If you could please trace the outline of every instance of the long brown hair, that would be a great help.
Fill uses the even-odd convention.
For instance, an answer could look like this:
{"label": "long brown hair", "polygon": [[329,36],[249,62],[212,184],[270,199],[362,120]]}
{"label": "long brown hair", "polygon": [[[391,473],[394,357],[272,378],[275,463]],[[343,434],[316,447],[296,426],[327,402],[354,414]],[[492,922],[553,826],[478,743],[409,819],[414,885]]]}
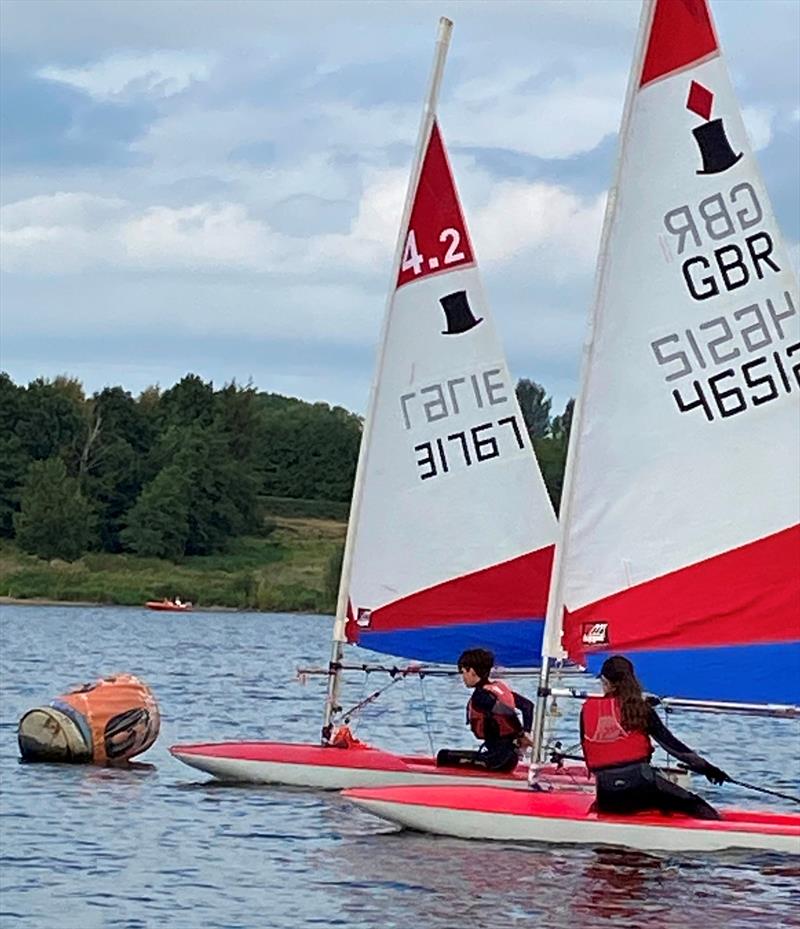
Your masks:
{"label": "long brown hair", "polygon": [[636,731],[646,731],[649,712],[648,706],[645,701],[641,685],[636,677],[632,663],[625,656],[617,655],[606,660],[601,669],[601,676],[611,685],[613,694],[618,700],[620,711],[620,721],[624,729],[629,732]]}

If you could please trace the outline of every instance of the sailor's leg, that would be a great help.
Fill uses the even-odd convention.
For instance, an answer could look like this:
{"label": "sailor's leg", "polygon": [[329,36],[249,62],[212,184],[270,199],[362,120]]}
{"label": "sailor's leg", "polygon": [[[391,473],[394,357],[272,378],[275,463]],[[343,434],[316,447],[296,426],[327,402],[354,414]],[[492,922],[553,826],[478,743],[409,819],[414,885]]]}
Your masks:
{"label": "sailor's leg", "polygon": [[717,810],[699,796],[670,781],[657,772],[655,772],[654,785],[657,808],[663,811],[676,811],[698,819],[717,820],[721,818]]}
{"label": "sailor's leg", "polygon": [[486,768],[486,757],[484,753],[480,751],[442,749],[437,753],[436,760],[436,767],[473,767]]}

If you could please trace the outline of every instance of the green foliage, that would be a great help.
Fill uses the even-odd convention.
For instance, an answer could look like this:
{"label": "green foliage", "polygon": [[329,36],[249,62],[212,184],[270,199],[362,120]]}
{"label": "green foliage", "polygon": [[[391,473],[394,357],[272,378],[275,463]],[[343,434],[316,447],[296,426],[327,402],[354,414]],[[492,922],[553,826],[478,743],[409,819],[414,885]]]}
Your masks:
{"label": "green foliage", "polygon": [[205,426],[211,423],[214,411],[214,398],[213,385],[202,381],[197,375],[187,374],[183,379],[161,396],[158,406],[158,412],[162,425],[188,426],[193,425]]}
{"label": "green foliage", "polygon": [[349,515],[350,501],[345,502],[325,500],[269,496],[263,496],[259,498],[263,512],[275,516],[322,519],[346,521]]}
{"label": "green foliage", "polygon": [[79,557],[88,547],[92,535],[93,521],[91,507],[80,493],[77,481],[68,476],[64,462],[59,458],[52,458],[42,461],[35,461],[30,466],[22,489],[19,512],[13,516],[18,544],[26,551],[46,559],[59,558],[71,561]]}
{"label": "green foliage", "polygon": [[260,395],[265,424],[264,493],[271,496],[348,502],[351,494],[361,434],[361,419],[339,407],[331,407],[324,403],[308,404],[274,395]]}
{"label": "green foliage", "polygon": [[177,564],[160,558],[93,552],[72,563],[55,560],[48,563],[22,553],[11,543],[0,541],[0,596],[140,605],[147,600],[178,595],[200,607],[322,612],[331,610],[323,590],[324,571],[331,553],[340,547],[344,532],[344,525],[310,520],[282,520],[271,538],[243,537],[232,541],[228,551],[210,556],[185,557]]}
{"label": "green foliage", "polygon": [[335,611],[337,601],[344,554],[344,547],[343,545],[333,551],[329,557],[326,567],[324,579],[324,587],[323,591],[328,605],[331,612]]}
{"label": "green foliage", "polygon": [[[275,520],[289,517],[343,520],[347,518],[362,428],[361,418],[339,407],[259,392],[251,385],[228,384],[219,389],[192,373],[164,392],[154,385],[135,398],[121,387],[108,387],[87,399],[80,383],[65,376],[17,387],[6,374],[0,374],[0,538],[13,536],[30,461],[61,459],[67,476],[78,480],[77,507],[88,503],[96,520],[96,541],[105,552],[127,551],[177,559],[230,551],[235,539],[258,534],[265,538],[275,531]],[[573,404],[551,419],[551,401],[540,384],[522,379],[517,386],[517,395],[554,505],[558,506]],[[265,599],[283,596],[270,581],[263,589]],[[28,517],[22,521],[29,541],[34,529]],[[319,596],[330,601],[330,591],[319,591]],[[257,598],[258,584],[246,597]]]}
{"label": "green foliage", "polygon": [[543,438],[549,434],[550,428],[550,412],[552,402],[541,385],[528,379],[519,379],[516,388],[516,393],[526,427],[532,440]]}
{"label": "green foliage", "polygon": [[22,485],[30,463],[30,458],[26,453],[19,437],[13,433],[3,432],[0,436],[0,536],[11,537],[14,533],[14,516],[19,508],[19,501]]}
{"label": "green foliage", "polygon": [[32,458],[38,460],[59,456],[72,466],[84,429],[84,417],[80,399],[73,382],[63,379],[50,382],[40,378],[32,382],[23,394],[14,429],[26,453]]}
{"label": "green foliage", "polygon": [[144,489],[128,515],[126,528],[120,533],[121,539],[126,548],[144,557],[176,559],[184,554],[189,536],[189,512],[190,500],[189,483],[179,466],[175,465],[163,469]]}
{"label": "green foliage", "polygon": [[563,414],[553,418],[550,429],[550,434],[546,437],[534,439],[533,443],[541,471],[556,513],[559,514],[565,468],[574,404],[574,400],[570,399],[567,403]]}

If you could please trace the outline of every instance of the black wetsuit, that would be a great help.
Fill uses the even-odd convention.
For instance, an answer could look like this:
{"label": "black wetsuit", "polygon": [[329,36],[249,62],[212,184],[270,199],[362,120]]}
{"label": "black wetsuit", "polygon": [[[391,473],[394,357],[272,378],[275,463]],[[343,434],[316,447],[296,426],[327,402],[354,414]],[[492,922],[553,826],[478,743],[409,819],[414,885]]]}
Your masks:
{"label": "black wetsuit", "polygon": [[[513,691],[515,708],[522,714],[522,723],[517,734],[513,736],[500,737],[497,723],[492,713],[498,698],[479,684],[475,687],[470,702],[474,709],[485,714],[483,745],[477,751],[441,749],[437,755],[437,766],[467,766],[502,772],[514,770],[519,761],[519,748],[516,741],[521,733],[530,731],[533,719],[534,706],[531,700]],[[467,721],[469,724],[469,707],[467,713]]]}
{"label": "black wetsuit", "polygon": [[[613,813],[630,813],[650,809],[655,809],[664,812],[679,812],[699,819],[720,819],[719,813],[701,797],[673,783],[652,767],[648,760],[595,769],[597,806],[598,811]],[[649,707],[646,733],[672,756],[696,773],[706,774],[712,766],[674,736],[667,728],[652,707]],[[583,728],[581,719],[581,736],[583,739]]]}

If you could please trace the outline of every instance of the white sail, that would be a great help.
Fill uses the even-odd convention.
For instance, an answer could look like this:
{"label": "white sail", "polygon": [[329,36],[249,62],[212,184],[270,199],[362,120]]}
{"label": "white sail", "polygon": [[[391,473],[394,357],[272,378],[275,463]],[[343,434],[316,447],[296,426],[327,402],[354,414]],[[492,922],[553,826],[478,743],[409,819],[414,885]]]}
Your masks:
{"label": "white sail", "polygon": [[478,273],[476,259],[436,117],[435,102],[428,109],[421,134],[417,169],[413,172],[385,325],[373,398],[361,451],[361,469],[355,492],[345,580],[350,612],[348,637],[381,651],[429,660],[453,661],[469,645],[491,647],[501,664],[534,664],[538,656],[557,524],[520,411],[512,380]]}
{"label": "white sail", "polygon": [[[555,638],[564,613],[564,644],[575,659],[616,651],[633,652],[649,687],[681,695],[791,702],[797,688],[798,632],[800,541],[800,338],[797,283],[750,147],[705,0],[658,0],[647,3],[622,129],[618,182],[610,192],[593,312],[573,430],[562,512],[564,538],[549,611]],[[770,664],[768,675],[753,672]]]}

